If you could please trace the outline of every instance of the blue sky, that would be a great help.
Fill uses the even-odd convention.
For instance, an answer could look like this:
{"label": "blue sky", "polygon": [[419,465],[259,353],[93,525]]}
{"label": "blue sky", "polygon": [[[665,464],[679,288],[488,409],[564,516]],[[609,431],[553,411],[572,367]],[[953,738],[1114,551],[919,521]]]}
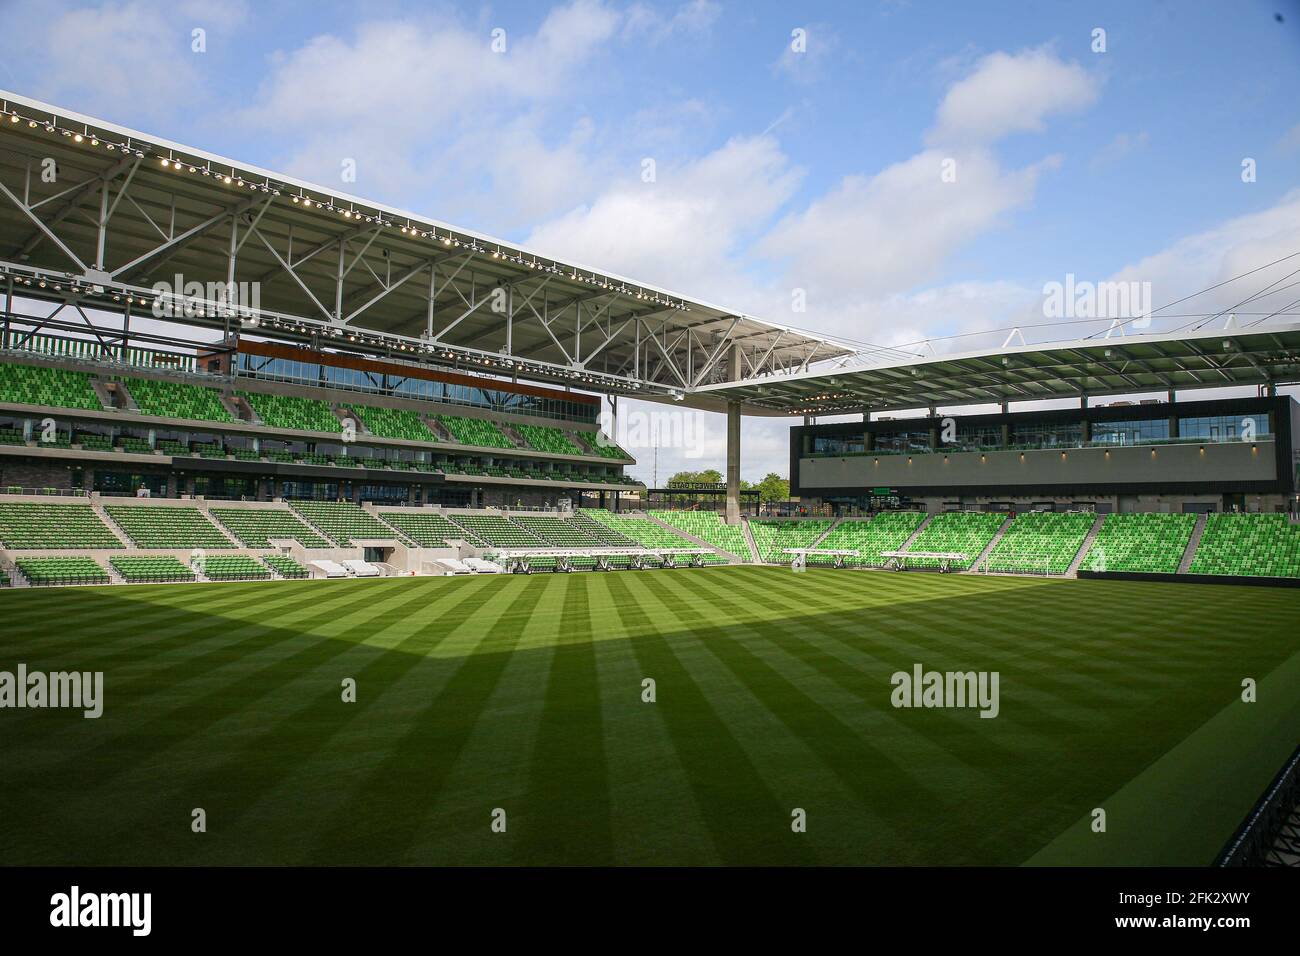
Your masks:
{"label": "blue sky", "polygon": [[[0,51],[0,84],[18,92],[636,277],[785,323],[875,343],[1042,320],[1042,286],[1065,278],[1149,280],[1157,305],[1300,248],[1300,7],[1296,0],[1221,2],[853,2],[792,4],[775,2],[361,3],[72,2],[8,0]],[[784,466],[785,425],[746,424],[746,477]],[[703,425],[705,459],[719,454],[720,421]],[[939,184],[939,163],[955,160],[956,183]],[[338,181],[343,159],[356,159],[357,182]],[[191,51],[195,28],[206,31],[206,52]],[[1255,160],[1256,181],[1241,181],[1244,158]],[[792,311],[793,289],[805,291],[807,311]],[[494,29],[505,30],[505,51],[490,49]],[[1106,52],[1093,51],[1095,28],[1105,29]],[[655,161],[655,182],[641,179],[646,159]],[[795,29],[807,33],[803,51],[791,49]]]}

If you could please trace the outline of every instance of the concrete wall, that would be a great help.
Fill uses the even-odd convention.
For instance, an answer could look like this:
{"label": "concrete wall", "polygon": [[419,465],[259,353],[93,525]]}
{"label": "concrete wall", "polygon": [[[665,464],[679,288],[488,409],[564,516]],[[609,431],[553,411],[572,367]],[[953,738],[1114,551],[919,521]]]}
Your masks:
{"label": "concrete wall", "polygon": [[840,458],[807,458],[799,460],[800,489],[810,497],[822,489],[890,487],[906,492],[910,488],[978,489],[994,486],[1051,491],[1052,486],[1070,487],[1139,484],[1155,487],[1172,482],[1236,483],[1277,480],[1273,441],[1261,441],[1253,445],[1242,442],[1098,448],[1072,448],[1064,451],[1042,450],[863,456]]}

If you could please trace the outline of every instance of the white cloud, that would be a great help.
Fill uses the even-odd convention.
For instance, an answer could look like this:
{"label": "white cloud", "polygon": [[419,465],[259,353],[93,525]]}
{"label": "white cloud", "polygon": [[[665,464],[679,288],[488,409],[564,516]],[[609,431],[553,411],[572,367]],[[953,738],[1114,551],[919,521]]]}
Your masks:
{"label": "white cloud", "polygon": [[[1166,248],[1118,271],[1111,280],[1151,282],[1153,302],[1158,307],[1300,251],[1300,190],[1293,190],[1269,208],[1230,219],[1211,228],[1183,238]],[[1156,314],[1153,328],[1199,320],[1194,316],[1233,308],[1241,325],[1263,319],[1267,313],[1281,308],[1300,297],[1300,275],[1287,275],[1300,268],[1299,255]],[[1234,308],[1243,300],[1275,283],[1273,290],[1253,302]],[[1271,321],[1296,321],[1300,316],[1280,317]]]}
{"label": "white cloud", "polygon": [[657,165],[655,182],[641,182],[638,168],[590,204],[583,205],[534,231],[526,243],[556,256],[602,264],[611,270],[702,297],[745,305],[737,299],[752,299],[751,282],[741,277],[736,258],[744,241],[766,226],[772,216],[790,199],[801,178],[773,138],[737,138],[694,162],[676,166]]}
{"label": "white cloud", "polygon": [[791,28],[804,31],[801,37],[788,35],[783,51],[771,66],[775,72],[786,76],[796,83],[806,85],[817,82],[826,76],[831,58],[839,45],[839,38],[826,23],[814,23]]}
{"label": "white cloud", "polygon": [[192,107],[210,97],[202,81],[203,54],[191,50],[191,30],[203,28],[208,45],[241,24],[248,11],[242,0],[221,5],[189,2],[164,6],[139,0],[59,10],[43,0],[28,0],[7,7],[5,56],[19,61],[30,55],[39,56],[39,82],[28,91],[41,98],[68,103],[83,111],[118,116],[127,103],[136,117],[156,122],[170,118],[182,107]]}
{"label": "white cloud", "polygon": [[[799,213],[784,218],[759,246],[762,254],[788,263],[786,275],[791,285],[809,289],[809,297],[835,307],[847,298],[882,296],[902,291],[933,278],[954,251],[997,225],[1005,214],[1030,202],[1040,173],[1058,164],[1054,157],[1018,170],[1004,171],[988,150],[970,150],[955,157],[929,149],[871,176],[851,176]],[[955,181],[945,181],[942,174],[946,160],[955,160]]]}
{"label": "white cloud", "polygon": [[628,8],[624,29],[625,36],[645,38],[652,43],[659,43],[676,38],[694,38],[706,35],[722,13],[721,4],[710,0],[687,0],[669,16],[665,16],[659,9],[639,2]]}
{"label": "white cloud", "polygon": [[982,57],[972,73],[951,87],[939,107],[935,126],[926,138],[933,145],[992,142],[1010,133],[1042,130],[1047,117],[1057,113],[1077,111],[1092,105],[1099,95],[1100,80],[1076,63],[1064,62],[1046,49],[1040,48],[1012,54],[999,51]]}

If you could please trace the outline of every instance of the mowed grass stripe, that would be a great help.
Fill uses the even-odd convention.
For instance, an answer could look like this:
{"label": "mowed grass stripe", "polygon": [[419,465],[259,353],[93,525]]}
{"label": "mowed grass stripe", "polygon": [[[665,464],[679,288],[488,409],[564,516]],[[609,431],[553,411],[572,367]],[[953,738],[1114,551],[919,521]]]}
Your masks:
{"label": "mowed grass stripe", "polygon": [[[421,810],[403,862],[465,864],[485,863],[508,864],[515,860],[520,839],[538,823],[527,798],[532,786],[529,773],[546,706],[545,691],[555,650],[562,641],[573,637],[564,633],[564,588],[559,585],[564,575],[538,575],[513,577],[508,587],[539,592],[514,652],[508,656],[501,671],[432,799]],[[506,833],[494,833],[489,826],[491,812],[498,807],[506,812]]]}
{"label": "mowed grass stripe", "polygon": [[[641,671],[657,680],[659,692],[658,706],[678,757],[694,790],[696,803],[721,861],[729,865],[802,864],[815,862],[814,850],[789,830],[791,806],[779,800],[746,751],[737,740],[723,715],[709,701],[718,696],[714,687],[706,694],[649,612],[656,611],[660,621],[666,609],[660,602],[647,600],[653,594],[645,577],[662,572],[612,572],[607,583],[621,619],[641,636],[631,640]],[[718,572],[704,570],[681,573],[705,574]]]}
{"label": "mowed grass stripe", "polygon": [[[70,591],[69,617],[50,616],[55,632],[37,626],[55,593],[0,592],[0,615],[13,606],[22,628],[0,628],[0,666],[78,667],[95,658],[109,660],[105,718],[87,722],[75,711],[0,712],[0,745],[8,774],[0,795],[0,840],[9,863],[759,863],[1018,863],[1126,785],[1215,715],[1238,707],[1241,677],[1269,675],[1292,653],[1300,594],[1286,590],[1098,581],[1030,581],[969,576],[729,568],[516,577],[138,587]],[[1002,717],[984,722],[971,711],[896,710],[866,686],[917,660],[933,670],[997,668],[1002,674]],[[1222,820],[1243,816],[1259,789],[1215,770],[1215,747],[1254,748],[1256,741],[1227,735],[1195,752],[1206,765],[1146,791],[1154,815],[1163,801],[1240,809],[1178,818],[1197,847],[1222,844]],[[1294,707],[1267,724],[1248,719],[1242,730],[1294,743],[1300,736]],[[1177,836],[1170,830],[1150,849],[1130,847],[1116,859],[1160,860]],[[889,762],[938,796],[920,801],[905,786],[891,792]],[[361,703],[338,703],[338,681],[358,674]],[[509,811],[509,834],[490,835],[488,813],[496,805]],[[209,833],[189,833],[189,810],[207,802]],[[791,807],[809,810],[809,833],[789,833]],[[639,702],[642,676],[658,680],[658,703]],[[581,842],[588,822],[598,838]],[[1129,825],[1127,843],[1145,837]]]}
{"label": "mowed grass stripe", "polygon": [[666,605],[677,608],[676,618],[699,633],[703,644],[763,706],[831,772],[843,787],[873,813],[886,821],[892,832],[889,839],[897,863],[910,862],[911,847],[924,842],[934,829],[934,820],[948,820],[947,829],[955,840],[969,839],[968,823],[961,817],[959,799],[946,788],[928,787],[912,771],[881,749],[818,698],[806,693],[748,646],[744,635],[762,635],[757,628],[747,625],[718,628],[711,614],[730,610],[736,602],[719,591],[710,602],[690,599],[686,589],[667,576],[658,576],[647,584]]}
{"label": "mowed grass stripe", "polygon": [[621,572],[586,576],[587,598],[593,626],[598,626],[610,639],[593,642],[600,687],[605,758],[607,762],[615,865],[651,865],[671,861],[686,865],[714,864],[720,859],[701,814],[686,773],[664,721],[659,702],[646,703],[642,699],[644,673],[636,657],[634,644],[640,635],[629,633],[609,584]]}
{"label": "mowed grass stripe", "polygon": [[[23,654],[21,650],[14,657],[35,668],[104,672],[105,717],[96,721],[91,736],[108,733],[122,718],[123,735],[133,734],[138,728],[115,702],[130,701],[133,708],[140,708],[153,696],[188,699],[192,693],[186,681],[206,681],[222,666],[245,665],[245,656],[272,641],[293,641],[301,638],[299,613],[309,608],[321,609],[321,601],[300,596],[260,622],[235,631],[243,639],[231,641],[231,623],[221,618],[170,614],[168,627],[150,628],[148,619],[141,620],[140,627],[156,639],[133,642],[130,646],[102,655],[74,655],[67,653],[54,658],[39,653]],[[87,730],[79,725],[51,720],[41,711],[24,710],[13,715],[21,724],[27,740],[33,743],[57,736],[86,736]],[[324,607],[351,600],[345,593]],[[274,624],[284,618],[290,626],[279,630]],[[60,748],[52,743],[45,752],[55,754]],[[321,616],[328,619],[333,611],[324,611]]]}
{"label": "mowed grass stripe", "polygon": [[[447,641],[462,630],[476,639],[475,653],[441,664],[452,672],[428,704],[415,713],[405,733],[388,743],[382,757],[355,788],[352,797],[314,837],[311,862],[335,862],[341,857],[354,862],[380,862],[401,858],[411,845],[510,658],[543,592],[539,587],[522,587],[507,579],[493,614],[486,603],[473,613],[448,619]],[[357,827],[360,819],[372,821],[368,828]],[[488,807],[484,808],[483,827],[488,826]]]}
{"label": "mowed grass stripe", "polygon": [[[306,643],[300,631],[274,628],[269,623],[256,634],[146,676],[118,691],[126,699],[117,706],[148,715],[143,722],[124,727],[120,721],[101,718],[95,726],[118,731],[95,739],[88,748],[66,755],[63,762],[44,771],[55,778],[71,773],[93,759],[105,763],[98,778],[108,782],[131,769],[139,755],[154,757],[236,713],[255,713],[257,705],[308,671],[355,646],[351,643],[322,638]],[[316,613],[300,622],[305,631],[326,621],[341,630],[362,626],[384,613],[381,606],[356,601],[356,595],[341,591],[333,600],[317,607]],[[194,680],[202,682],[205,690],[200,695],[184,694],[180,703],[169,710],[159,710],[159,700],[175,699],[175,686]]]}
{"label": "mowed grass stripe", "polygon": [[[851,696],[868,716],[892,723],[886,730],[917,759],[933,759],[939,751],[977,774],[1012,760],[1015,754],[979,732],[967,714],[940,709],[933,715],[944,723],[941,733],[919,734],[906,723],[898,710],[883,706],[892,690],[890,677],[902,667],[895,651],[882,638],[881,623],[875,614],[853,614],[843,607],[814,614],[804,614],[787,618],[778,632],[780,638],[769,641],[771,647],[812,669],[840,690]],[[806,608],[811,605],[806,587],[801,584],[793,594],[780,585],[764,580],[752,583],[727,582],[731,594],[748,596],[755,600],[788,598]]]}
{"label": "mowed grass stripe", "polygon": [[[7,617],[14,616],[20,621],[7,630],[6,641],[30,641],[35,652],[53,657],[72,651],[82,655],[132,644],[195,612],[208,616],[223,616],[227,609],[250,619],[259,616],[259,606],[249,601],[247,592],[242,585],[224,585],[220,595],[199,585],[171,585],[166,587],[183,590],[192,587],[201,592],[192,603],[176,606],[141,600],[140,591],[155,593],[163,586],[140,586],[94,588],[93,600],[78,613],[64,614],[61,603],[42,603],[39,613],[27,606],[26,595],[16,599],[17,606],[9,604],[4,593],[0,591],[0,605]],[[301,593],[289,592],[276,595],[271,605],[309,606],[311,601]],[[131,600],[125,592],[137,592]],[[42,595],[53,599],[54,591]]]}
{"label": "mowed grass stripe", "polygon": [[[382,753],[383,739],[371,729],[371,724],[394,729],[401,726],[401,712],[420,692],[400,690],[414,670],[432,666],[424,651],[434,648],[445,634],[437,623],[443,615],[454,618],[471,615],[497,596],[499,585],[484,578],[414,584],[406,596],[396,591],[376,607],[375,628],[363,643],[343,642],[348,651],[303,674],[282,692],[287,704],[300,703],[269,724],[263,718],[241,747],[187,786],[194,794],[219,793],[227,803],[225,828],[231,839],[204,848],[203,859],[218,863],[238,862],[239,847],[249,840],[276,846],[287,861],[307,851],[298,822],[283,820],[275,801],[309,789],[323,797],[342,776],[357,769],[357,740],[346,740],[348,730],[361,730],[358,738],[369,753]],[[342,701],[342,681],[345,676],[356,681],[356,702]],[[382,645],[389,637],[397,637],[393,644]]]}
{"label": "mowed grass stripe", "polygon": [[598,678],[587,594],[589,577],[573,573],[556,576],[564,594],[560,641],[552,653],[539,729],[528,771],[529,790],[525,797],[527,826],[516,833],[516,854],[520,863],[542,858],[557,864],[612,863],[613,850],[608,771],[605,755],[601,706],[602,689]]}

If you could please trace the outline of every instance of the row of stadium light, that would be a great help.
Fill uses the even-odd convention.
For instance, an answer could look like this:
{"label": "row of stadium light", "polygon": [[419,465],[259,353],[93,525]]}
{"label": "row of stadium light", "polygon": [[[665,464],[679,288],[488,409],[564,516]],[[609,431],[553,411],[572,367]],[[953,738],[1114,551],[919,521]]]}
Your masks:
{"label": "row of stadium light", "polygon": [[[692,308],[683,300],[674,300],[658,292],[616,282],[594,273],[589,274],[499,245],[493,248],[474,239],[432,229],[424,229],[408,221],[399,227],[402,234],[473,252],[549,274],[564,275],[571,280],[689,313]],[[0,111],[0,117],[7,115],[9,124],[27,123],[27,127],[66,137],[76,143],[144,158],[151,144],[116,141],[84,128],[80,131],[60,126],[55,118],[41,119],[21,116],[16,110]],[[446,352],[444,357],[466,361],[486,368],[525,371],[540,375],[556,376],[612,389],[631,391],[636,387],[623,380],[589,372],[521,363],[508,359],[476,357],[471,353]],[[232,166],[228,172],[213,168],[208,162],[188,163],[170,151],[158,159],[162,168],[211,178],[224,184],[278,196],[290,187],[264,179],[246,178]],[[348,219],[392,228],[398,225],[378,212],[364,212],[351,205],[335,204],[332,199],[314,199],[301,189],[290,199],[305,208],[337,213]],[[105,294],[118,303],[152,305],[158,300],[154,297],[103,291],[101,287],[69,280],[68,289],[77,294]],[[348,335],[348,341],[404,352],[437,352],[433,346],[418,346],[385,337]],[[18,283],[62,292],[62,285],[20,276]],[[316,329],[335,339],[345,338],[343,331],[325,325]],[[294,324],[274,319],[272,326],[286,331]],[[188,310],[191,315],[207,316],[207,309]],[[300,322],[296,330],[305,335],[310,329]],[[257,319],[245,324],[257,327]]]}
{"label": "row of stadium light", "polygon": [[[358,333],[315,322],[274,317],[265,318],[253,316],[242,318],[243,328],[270,330],[306,336],[313,335],[351,345],[368,346],[414,357],[421,354],[501,372],[567,379],[611,390],[634,391],[637,386],[624,380],[600,374],[458,350],[426,343],[414,343],[380,333]],[[0,279],[11,278],[15,286],[41,291],[98,297],[119,304],[144,306],[151,309],[170,300],[184,316],[221,318],[224,314],[220,304],[197,301],[182,294],[155,295],[134,291],[107,288],[68,276],[61,279],[0,269]]]}
{"label": "row of stadium light", "polygon": [[[494,247],[474,239],[419,226],[408,221],[399,227],[401,234],[438,242],[447,247],[464,249],[545,273],[565,276],[571,280],[689,313],[692,308],[683,300],[675,300],[659,292],[610,280],[595,273],[585,273],[571,267],[498,245]],[[163,168],[212,178],[224,184],[278,196],[292,190],[287,184],[276,184],[266,178],[245,177],[232,166],[228,172],[213,168],[210,163],[184,161],[169,150],[158,158]],[[139,158],[146,157],[145,146],[154,151],[149,144],[113,141],[94,133],[87,126],[80,131],[58,125],[56,118],[42,119],[23,117],[15,110],[8,113],[10,124],[26,123],[30,129],[44,128],[48,133],[65,136],[74,142],[96,148],[102,145],[109,151],[121,151]],[[338,214],[346,219],[394,228],[398,224],[380,212],[359,210],[352,204],[335,203],[332,198],[314,198],[299,188],[291,197],[292,202],[305,208]]]}

